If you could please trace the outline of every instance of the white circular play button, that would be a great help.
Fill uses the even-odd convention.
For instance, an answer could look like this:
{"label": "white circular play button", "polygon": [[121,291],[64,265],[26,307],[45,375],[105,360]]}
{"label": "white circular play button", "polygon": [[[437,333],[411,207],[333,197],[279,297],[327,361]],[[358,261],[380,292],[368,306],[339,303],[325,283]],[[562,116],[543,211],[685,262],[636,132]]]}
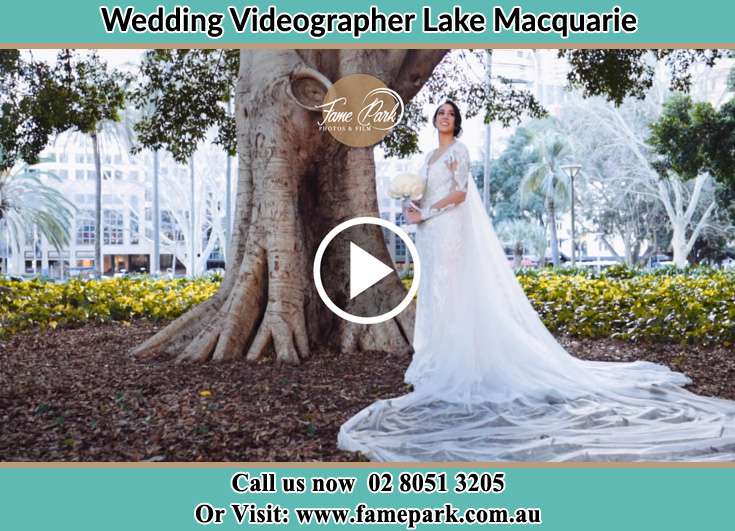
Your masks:
{"label": "white circular play button", "polygon": [[386,265],[353,242],[350,242],[350,277],[349,281],[350,291],[350,299],[354,299],[358,295],[381,280],[386,276],[393,272],[392,268]]}
{"label": "white circular play button", "polygon": [[[351,322],[361,324],[377,324],[393,318],[405,309],[411,302],[417,293],[420,279],[420,260],[416,247],[407,233],[396,225],[384,219],[372,217],[358,217],[344,222],[333,228],[320,243],[315,256],[313,268],[313,273],[316,289],[320,297],[330,310],[342,318]],[[404,242],[412,258],[414,265],[413,280],[409,289],[404,298],[393,308],[379,315],[363,316],[352,314],[342,309],[329,297],[322,281],[321,271],[322,261],[328,246],[338,235],[346,230],[359,225],[376,225],[390,230]],[[349,300],[354,299],[374,286],[394,271],[393,267],[380,260],[352,241],[349,241]]]}

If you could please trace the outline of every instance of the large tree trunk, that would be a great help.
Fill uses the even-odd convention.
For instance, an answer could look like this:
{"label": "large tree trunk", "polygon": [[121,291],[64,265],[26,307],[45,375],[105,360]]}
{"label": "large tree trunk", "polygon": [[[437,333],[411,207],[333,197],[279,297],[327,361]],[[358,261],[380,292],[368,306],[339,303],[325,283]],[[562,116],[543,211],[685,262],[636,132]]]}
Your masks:
{"label": "large tree trunk", "polygon": [[[312,109],[322,102],[330,81],[355,73],[372,74],[400,93],[406,103],[418,92],[447,51],[421,50],[242,50],[236,98],[236,118],[238,130],[239,176],[234,229],[226,275],[217,295],[176,320],[132,352],[142,358],[164,352],[177,356],[177,360],[223,360],[244,356],[251,361],[273,351],[277,362],[298,363],[317,345],[345,350],[410,350],[414,309],[409,309],[391,321],[370,326],[352,324],[334,315],[320,300],[313,285],[311,271],[316,248],[328,231],[339,223],[356,216],[378,216],[373,148],[351,148],[338,143],[326,132],[320,132],[316,122],[322,116]],[[336,298],[349,301],[349,278],[344,273],[349,256],[335,251],[325,261],[322,273],[339,279]],[[381,304],[380,298],[404,294],[397,273],[373,300],[360,300],[358,308],[345,308],[364,315]],[[367,232],[358,244],[386,263],[391,260],[380,229]]]}
{"label": "large tree trunk", "polygon": [[688,264],[688,254],[686,232],[686,227],[683,222],[677,220],[672,225],[673,230],[672,235],[671,245],[673,253],[673,261],[677,268],[685,268]]}

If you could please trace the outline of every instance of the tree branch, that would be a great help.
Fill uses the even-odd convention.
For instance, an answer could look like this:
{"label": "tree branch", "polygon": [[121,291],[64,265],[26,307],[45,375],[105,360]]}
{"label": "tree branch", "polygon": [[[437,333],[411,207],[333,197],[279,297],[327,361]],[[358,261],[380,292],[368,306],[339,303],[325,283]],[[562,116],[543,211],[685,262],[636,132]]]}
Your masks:
{"label": "tree branch", "polygon": [[709,217],[713,211],[716,206],[716,202],[714,200],[708,207],[702,217],[699,221],[687,243],[686,248],[687,257],[693,247],[702,230],[706,225]]}

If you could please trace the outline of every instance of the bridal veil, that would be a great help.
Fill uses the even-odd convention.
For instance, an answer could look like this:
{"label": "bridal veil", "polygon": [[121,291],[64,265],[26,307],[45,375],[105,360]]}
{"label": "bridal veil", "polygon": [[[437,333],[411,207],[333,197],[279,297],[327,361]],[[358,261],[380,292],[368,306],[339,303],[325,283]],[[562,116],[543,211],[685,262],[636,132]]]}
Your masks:
{"label": "bridal veil", "polygon": [[629,363],[584,361],[571,356],[546,329],[514,275],[473,182],[470,177],[464,203],[418,226],[417,244],[422,262],[422,280],[418,295],[414,342],[415,354],[405,377],[415,390],[403,396],[377,401],[360,411],[341,426],[337,440],[340,449],[363,452],[372,461],[668,461],[735,460],[735,401],[696,395],[682,388],[691,381],[684,375],[657,364],[641,361]]}

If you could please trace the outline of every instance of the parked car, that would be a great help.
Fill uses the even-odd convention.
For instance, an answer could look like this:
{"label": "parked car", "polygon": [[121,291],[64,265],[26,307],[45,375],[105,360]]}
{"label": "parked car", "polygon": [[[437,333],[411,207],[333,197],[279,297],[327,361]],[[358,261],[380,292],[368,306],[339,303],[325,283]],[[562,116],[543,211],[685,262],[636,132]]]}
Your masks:
{"label": "parked car", "polygon": [[[525,268],[530,267],[538,267],[538,260],[533,257],[524,255],[521,260],[520,266]],[[507,258],[510,265],[513,265],[515,262],[515,257],[511,255],[506,255],[506,259]]]}
{"label": "parked car", "polygon": [[[590,260],[586,261],[579,261],[575,263],[579,267],[596,267],[605,268],[621,264],[621,262],[616,260]],[[572,265],[570,263],[566,265]]]}
{"label": "parked car", "polygon": [[652,268],[672,266],[674,263],[670,256],[662,254],[658,254],[650,257],[650,267]]}
{"label": "parked car", "polygon": [[176,278],[181,278],[186,277],[186,274],[182,272],[178,272],[173,269],[173,268],[170,267],[166,269],[166,273],[162,276],[169,279],[170,280],[172,280]]}
{"label": "parked car", "polygon": [[205,272],[205,276],[211,277],[213,276],[217,276],[224,277],[225,273],[225,269],[223,268],[211,268],[213,269],[209,269]]}
{"label": "parked car", "polygon": [[68,269],[68,275],[70,278],[74,278],[82,280],[88,280],[94,278],[96,274],[95,267],[75,267]]}
{"label": "parked car", "polygon": [[21,276],[17,275],[0,275],[0,279],[1,278],[5,280],[17,282],[23,282],[27,280],[27,279]]}

